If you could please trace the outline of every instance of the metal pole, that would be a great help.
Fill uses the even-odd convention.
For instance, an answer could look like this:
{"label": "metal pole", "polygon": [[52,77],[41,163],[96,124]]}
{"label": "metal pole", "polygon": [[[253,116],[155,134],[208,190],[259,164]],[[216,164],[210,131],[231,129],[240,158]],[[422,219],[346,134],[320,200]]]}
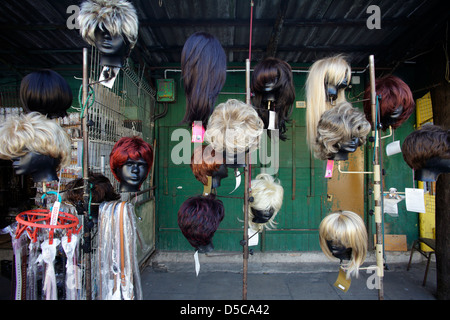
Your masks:
{"label": "metal pole", "polygon": [[374,162],[374,202],[375,206],[374,211],[376,231],[376,250],[377,272],[379,282],[379,300],[384,300],[383,283],[384,270],[383,247],[382,222],[381,197],[381,171],[379,155],[380,139],[380,128],[376,126],[378,122],[376,116],[380,113],[375,109],[377,108],[376,99],[375,77],[374,56],[370,54],[369,59],[370,76],[371,96],[371,100],[373,129],[375,133]]}
{"label": "metal pole", "polygon": [[[87,106],[86,108],[88,93],[88,49],[83,47],[83,69],[82,92],[82,103],[85,107],[82,119],[83,152],[82,163],[83,161],[83,176],[84,188],[83,199],[86,206],[89,202],[88,165],[88,144],[89,138],[87,122]],[[89,210],[84,211],[84,240],[85,272],[85,281],[86,299],[91,301],[91,259],[90,255],[91,247],[90,240],[91,242],[90,229]]]}
{"label": "metal pole", "polygon": [[[244,228],[243,251],[243,300],[247,300],[247,281],[248,259],[249,254],[248,243],[248,217],[249,195],[249,161],[249,154],[247,151],[245,154],[244,181]],[[246,103],[250,105],[250,60],[246,58]]]}

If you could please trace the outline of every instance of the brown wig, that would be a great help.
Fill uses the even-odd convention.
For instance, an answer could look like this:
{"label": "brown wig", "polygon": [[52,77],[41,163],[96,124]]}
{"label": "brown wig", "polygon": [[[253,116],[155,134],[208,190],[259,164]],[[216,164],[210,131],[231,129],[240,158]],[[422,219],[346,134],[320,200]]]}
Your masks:
{"label": "brown wig", "polygon": [[204,185],[208,185],[208,180],[207,176],[212,176],[214,172],[218,171],[222,163],[221,159],[215,159],[215,150],[212,149],[210,145],[202,145],[195,148],[193,153],[191,157],[191,161],[190,166],[195,178],[199,181]]}
{"label": "brown wig", "polygon": [[[89,176],[88,181],[92,195],[92,203],[98,204],[105,201],[110,201],[119,200],[120,196],[114,189],[114,188],[107,177],[101,174],[95,173],[90,173]],[[75,206],[79,203],[83,201],[83,192],[84,194],[83,185],[84,185],[83,178],[79,178],[71,181],[66,185],[66,190],[64,198],[69,202]]]}
{"label": "brown wig", "polygon": [[404,160],[411,168],[416,170],[424,168],[428,160],[434,158],[450,159],[450,130],[445,130],[438,126],[430,124],[425,124],[418,130],[414,131],[406,137],[402,145],[402,152]]}
{"label": "brown wig", "polygon": [[72,104],[73,95],[70,87],[66,80],[61,75],[50,69],[43,69],[29,74],[24,77],[21,82],[19,95],[22,107],[26,113],[35,111],[47,116],[49,118],[55,118],[67,116],[66,110],[70,108]]}
{"label": "brown wig", "polygon": [[224,207],[222,201],[215,198],[215,195],[211,194],[205,197],[201,196],[196,196],[188,198],[181,206],[178,212],[178,225],[184,236],[195,250],[202,246],[207,246],[212,244],[212,239],[215,233],[224,217]]}
{"label": "brown wig", "polygon": [[[408,119],[413,112],[415,107],[415,104],[412,93],[408,85],[404,81],[397,77],[392,75],[389,75],[375,80],[376,93],[379,98],[380,122],[382,126],[382,130],[385,131],[391,126],[393,130],[397,128]],[[364,97],[364,112],[368,121],[372,124],[373,123],[370,97],[370,86],[365,88]],[[399,116],[395,118],[391,116],[400,106],[404,109]]]}
{"label": "brown wig", "polygon": [[262,61],[256,65],[252,74],[251,85],[251,90],[253,94],[252,102],[260,117],[263,121],[266,129],[268,127],[269,121],[269,113],[267,107],[264,102],[270,86],[270,92],[273,93],[274,103],[274,110],[278,116],[278,122],[279,136],[282,141],[286,140],[286,125],[292,112],[292,107],[295,100],[295,89],[293,81],[292,70],[289,64],[277,58],[269,57]]}
{"label": "brown wig", "polygon": [[206,130],[208,119],[211,113],[218,95],[225,83],[226,79],[226,55],[219,41],[213,35],[203,32],[197,32],[190,36],[185,43],[181,55],[181,66],[184,88],[186,96],[186,111],[182,122],[190,124],[195,121],[201,121]]}

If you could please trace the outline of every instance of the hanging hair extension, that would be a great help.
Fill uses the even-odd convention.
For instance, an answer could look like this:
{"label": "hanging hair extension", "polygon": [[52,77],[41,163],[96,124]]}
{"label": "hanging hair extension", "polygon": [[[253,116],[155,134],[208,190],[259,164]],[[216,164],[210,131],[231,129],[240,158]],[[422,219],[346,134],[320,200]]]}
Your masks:
{"label": "hanging hair extension", "polygon": [[95,46],[95,30],[98,28],[103,31],[108,31],[113,36],[122,35],[129,45],[129,50],[133,49],[138,39],[138,19],[136,11],[132,3],[124,0],[86,0],[81,4],[79,14],[77,18],[80,28],[80,33],[83,39],[92,46]]}
{"label": "hanging hair extension", "polygon": [[327,95],[328,87],[335,87],[337,96],[333,102],[337,104],[346,100],[345,93],[345,86],[350,83],[351,75],[351,69],[349,65],[342,55],[339,55],[323,59],[317,61],[310,67],[308,76],[306,82],[306,114],[307,142],[311,152],[316,138],[317,129],[317,125],[323,112],[333,107]]}
{"label": "hanging hair extension", "polygon": [[358,109],[353,107],[349,102],[342,102],[331,109],[324,112],[317,126],[317,131],[316,140],[314,146],[314,153],[315,157],[322,160],[331,159],[337,153],[338,153],[342,145],[348,143],[354,138],[359,138],[359,146],[364,145],[366,141],[366,137],[369,133],[371,129],[371,125],[366,119],[363,112]]}
{"label": "hanging hair extension", "polygon": [[196,196],[188,198],[181,206],[178,212],[178,225],[184,236],[192,246],[197,250],[201,247],[205,246],[212,245],[212,239],[215,233],[224,217],[224,207],[222,201],[215,198],[215,195],[211,194],[205,197],[201,196]]}
{"label": "hanging hair extension", "polygon": [[366,228],[362,219],[358,214],[350,211],[339,211],[330,214],[325,217],[320,224],[319,229],[319,234],[320,246],[324,254],[331,260],[336,259],[333,255],[328,246],[326,241],[331,241],[335,243],[351,249],[351,259],[345,267],[347,271],[347,278],[353,276],[358,277],[359,273],[359,268],[363,263],[367,255],[368,241],[368,237]]}
{"label": "hanging hair extension", "polygon": [[[253,201],[249,203],[248,212],[249,224],[253,230],[262,231],[264,227],[268,229],[274,228],[276,223],[274,220],[282,206],[283,200],[284,190],[279,181],[279,180],[270,175],[265,173],[260,173],[251,182],[251,197],[253,197]],[[266,222],[254,222],[262,220],[256,219],[255,218],[254,210],[264,212],[264,218],[268,218]]]}
{"label": "hanging hair extension", "polygon": [[[415,104],[412,93],[408,85],[404,81],[397,77],[392,75],[389,75],[375,80],[376,93],[379,98],[380,121],[382,125],[382,130],[385,131],[391,126],[394,130],[402,124],[408,119],[415,109]],[[370,96],[370,85],[366,87],[364,94],[364,101],[363,105],[365,114],[368,121],[372,124],[372,114]],[[392,117],[393,113],[401,106],[403,109],[400,114],[395,117]]]}
{"label": "hanging hair extension", "polygon": [[50,118],[55,118],[67,116],[66,110],[70,108],[72,104],[73,95],[70,87],[66,80],[61,75],[54,71],[49,69],[43,69],[29,74],[24,77],[21,82],[19,97],[24,111],[28,113],[34,111],[38,112]]}
{"label": "hanging hair extension", "polygon": [[[266,128],[268,128],[269,122],[269,113],[267,108],[263,104],[264,98],[268,91],[267,85],[272,85],[270,90],[274,95],[274,110],[278,115],[278,122],[277,129],[279,129],[279,136],[281,140],[286,141],[286,125],[292,113],[292,107],[295,100],[295,89],[293,81],[292,70],[289,64],[277,58],[269,57],[262,61],[256,65],[252,74],[251,85],[251,90],[254,95],[252,98],[252,103],[261,119],[262,119]],[[270,130],[267,132],[270,134]]]}
{"label": "hanging hair extension", "polygon": [[181,55],[181,66],[184,89],[186,96],[186,111],[182,122],[190,124],[195,121],[201,121],[203,126],[206,128],[208,119],[214,107],[217,96],[224,86],[226,79],[226,55],[219,41],[213,35],[203,32],[198,32],[191,35],[185,42]]}
{"label": "hanging hair extension", "polygon": [[446,130],[438,126],[430,124],[424,124],[419,130],[415,130],[407,136],[402,144],[402,152],[404,160],[412,169],[418,170],[425,167],[428,160],[435,158],[450,159],[450,130]]}
{"label": "hanging hair extension", "polygon": [[241,101],[234,99],[229,100],[217,106],[211,116],[208,122],[208,127],[205,132],[204,139],[216,152],[221,152],[226,151],[227,157],[232,155],[247,152],[251,152],[257,149],[259,145],[260,138],[263,132],[264,123],[259,117],[255,109]]}
{"label": "hanging hair extension", "polygon": [[[153,161],[153,149],[151,145],[138,136],[132,137],[123,137],[117,141],[112,150],[110,154],[110,167],[113,174],[116,179],[120,182],[120,180],[116,173],[116,169],[121,168],[125,164],[128,159],[137,160],[141,158],[146,162],[147,162],[148,168],[151,168]],[[147,173],[147,176],[150,171]]]}
{"label": "hanging hair extension", "polygon": [[56,170],[58,170],[62,167],[69,165],[71,160],[71,139],[61,126],[54,120],[49,119],[45,116],[37,112],[29,112],[31,113],[11,117],[0,125],[0,159],[10,160],[14,158],[21,157],[30,152],[48,156],[59,161]]}
{"label": "hanging hair extension", "polygon": [[223,162],[221,157],[216,159],[216,154],[210,145],[202,145],[196,147],[191,157],[191,161],[190,166],[195,178],[199,181],[204,185],[208,185],[208,180],[207,176],[213,176],[214,173],[219,170],[220,167]]}

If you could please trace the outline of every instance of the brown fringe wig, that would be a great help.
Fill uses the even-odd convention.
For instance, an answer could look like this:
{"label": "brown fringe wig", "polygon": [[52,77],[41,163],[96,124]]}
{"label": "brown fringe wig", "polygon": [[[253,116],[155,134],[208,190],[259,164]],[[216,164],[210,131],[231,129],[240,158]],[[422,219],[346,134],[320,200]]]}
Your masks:
{"label": "brown fringe wig", "polygon": [[277,58],[269,57],[257,64],[254,69],[251,80],[251,91],[254,95],[252,98],[252,103],[261,119],[262,119],[266,128],[268,127],[269,119],[269,113],[267,109],[263,104],[265,93],[267,93],[266,86],[272,84],[271,92],[273,92],[275,100],[274,102],[275,110],[278,116],[278,126],[280,139],[286,141],[286,125],[292,113],[292,107],[295,100],[295,89],[293,81],[292,70],[289,64]]}
{"label": "brown fringe wig", "polygon": [[[376,93],[379,98],[380,122],[382,125],[382,130],[385,131],[391,126],[393,130],[397,128],[408,119],[413,112],[415,107],[415,104],[412,93],[408,85],[404,81],[397,77],[392,75],[389,75],[375,80]],[[370,96],[370,86],[367,86],[364,93],[364,101],[363,105],[365,114],[367,119],[371,124],[373,123]],[[395,119],[391,118],[392,113],[400,106],[404,107],[402,113]]]}
{"label": "brown fringe wig", "polygon": [[211,194],[205,197],[201,196],[196,196],[188,198],[181,206],[178,212],[178,224],[181,231],[192,247],[196,249],[200,246],[206,246],[212,243],[212,239],[215,233],[224,217],[224,207],[222,201],[215,198],[215,195]]}
{"label": "brown fringe wig", "polygon": [[217,96],[224,86],[226,79],[226,55],[219,41],[213,35],[203,32],[198,32],[191,35],[185,42],[181,55],[181,66],[184,89],[186,96],[186,111],[182,122],[189,124],[195,121],[201,121],[205,129],[206,129],[208,119],[214,107]]}
{"label": "brown fringe wig", "polygon": [[202,145],[196,147],[191,157],[191,161],[190,166],[195,178],[199,181],[204,185],[208,185],[208,180],[207,176],[212,176],[214,172],[218,171],[222,163],[223,163],[222,158],[218,159],[215,158],[215,152],[210,145]]}
{"label": "brown fringe wig", "polygon": [[450,130],[445,130],[438,126],[430,124],[424,124],[421,129],[414,131],[406,137],[402,145],[402,151],[403,157],[408,166],[416,170],[420,169],[426,166],[426,162],[430,159],[435,158],[450,159]]}

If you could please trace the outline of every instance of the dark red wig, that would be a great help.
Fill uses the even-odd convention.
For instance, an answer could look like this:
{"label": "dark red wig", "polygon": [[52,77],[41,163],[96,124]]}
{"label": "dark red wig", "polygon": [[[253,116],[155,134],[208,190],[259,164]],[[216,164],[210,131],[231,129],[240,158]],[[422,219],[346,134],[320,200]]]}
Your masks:
{"label": "dark red wig", "polygon": [[215,233],[224,217],[224,207],[222,201],[215,198],[215,195],[211,194],[205,197],[201,196],[196,196],[188,198],[181,206],[178,212],[178,224],[181,231],[192,247],[196,248],[210,244]]}
{"label": "dark red wig", "polygon": [[[393,130],[397,128],[408,119],[413,112],[415,107],[415,104],[412,93],[408,85],[404,81],[397,77],[392,75],[387,76],[375,79],[376,93],[379,98],[380,117],[383,131],[385,131],[391,126]],[[364,96],[364,112],[368,121],[372,124],[372,116],[370,96],[370,85],[365,89]],[[388,123],[391,114],[400,106],[404,107],[403,110],[394,123]]]}
{"label": "dark red wig", "polygon": [[153,163],[153,149],[151,145],[138,136],[132,137],[124,137],[117,141],[112,150],[110,154],[110,167],[113,174],[116,179],[120,182],[120,180],[116,174],[116,169],[120,168],[125,164],[128,159],[137,160],[141,158],[148,163],[149,172],[151,171],[150,169]]}

